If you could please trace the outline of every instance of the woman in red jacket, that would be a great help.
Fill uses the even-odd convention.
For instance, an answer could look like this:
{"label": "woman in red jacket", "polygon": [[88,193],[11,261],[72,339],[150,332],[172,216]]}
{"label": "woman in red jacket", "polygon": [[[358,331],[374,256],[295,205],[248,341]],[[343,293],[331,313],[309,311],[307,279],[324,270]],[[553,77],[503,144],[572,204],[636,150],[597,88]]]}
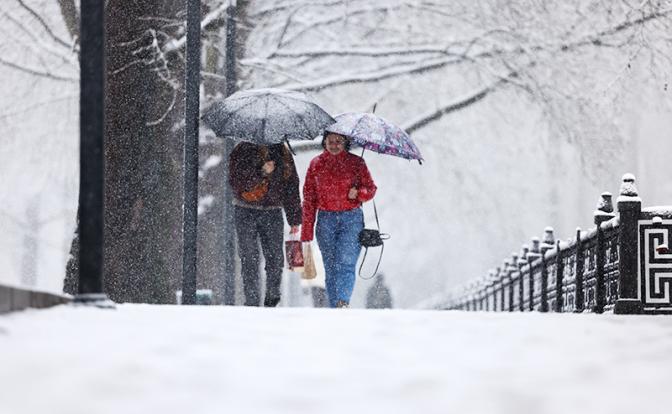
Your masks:
{"label": "woman in red jacket", "polygon": [[364,227],[363,215],[361,207],[362,203],[370,200],[375,196],[376,188],[366,164],[362,158],[348,152],[350,145],[349,139],[342,135],[326,131],[323,136],[322,145],[325,151],[310,162],[303,189],[303,204],[302,241],[312,241],[314,232],[323,258],[326,277],[326,288],[329,301],[331,307],[348,307],[354,286],[356,265],[361,249],[358,240],[359,233]]}

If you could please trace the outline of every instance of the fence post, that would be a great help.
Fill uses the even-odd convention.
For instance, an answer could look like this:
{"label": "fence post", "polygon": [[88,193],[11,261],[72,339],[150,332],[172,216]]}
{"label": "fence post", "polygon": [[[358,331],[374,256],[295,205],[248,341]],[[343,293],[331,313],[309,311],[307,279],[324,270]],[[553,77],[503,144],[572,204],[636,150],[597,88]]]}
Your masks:
{"label": "fence post", "polygon": [[639,296],[637,263],[639,251],[638,246],[638,220],[641,210],[641,202],[635,184],[635,177],[631,174],[625,174],[622,179],[619,196],[617,202],[620,220],[618,237],[619,271],[618,297],[614,309],[614,314],[640,314],[644,310]]}
{"label": "fence post", "polygon": [[530,264],[530,269],[529,292],[529,301],[530,299],[529,308],[530,311],[534,311],[534,293],[535,283],[534,276],[532,272],[532,263],[540,257],[540,241],[538,237],[531,238],[532,246],[527,256]]}
{"label": "fence post", "polygon": [[560,240],[557,240],[556,243],[556,293],[555,312],[563,312],[564,304],[563,282],[564,276],[564,265],[563,256],[560,245]]}
{"label": "fence post", "polygon": [[486,311],[487,305],[487,291],[488,281],[487,277],[484,277],[480,280],[479,285],[479,291],[480,303],[479,310],[484,311]]}
{"label": "fence post", "polygon": [[545,230],[543,241],[540,248],[541,252],[542,269],[541,278],[541,312],[549,312],[548,295],[547,289],[548,287],[548,276],[547,263],[545,257],[547,251],[553,248],[554,239],[553,230],[551,227],[547,227]]}
{"label": "fence post", "polygon": [[527,263],[527,256],[529,252],[529,248],[527,245],[523,245],[522,248],[520,258],[518,261],[518,271],[520,276],[519,285],[519,311],[524,312],[525,308],[524,307],[524,300],[525,302],[524,293],[524,274],[522,269]]}
{"label": "fence post", "polygon": [[518,266],[518,255],[513,252],[510,264],[506,273],[508,277],[509,281],[509,307],[508,311],[513,313],[514,309],[514,305],[515,289],[516,284],[514,282],[515,276]]}
{"label": "fence post", "polygon": [[575,300],[575,312],[579,313],[583,312],[585,303],[584,288],[584,265],[585,260],[581,236],[581,229],[577,227],[576,234],[576,250],[575,273],[575,283],[576,287]]}
{"label": "fence post", "polygon": [[497,292],[497,273],[499,273],[495,270],[490,270],[491,285],[493,302],[491,311],[496,312],[498,307]]}
{"label": "fence post", "polygon": [[614,218],[613,205],[611,200],[612,196],[610,192],[603,192],[601,196],[594,214],[594,223],[597,227],[596,267],[595,305],[593,311],[597,313],[602,313],[606,302],[604,281],[605,253],[605,245],[604,234],[600,224]]}
{"label": "fence post", "polygon": [[505,306],[506,304],[506,297],[507,295],[505,283],[506,282],[508,265],[508,258],[504,262],[503,266],[500,270],[498,276],[500,280],[501,288],[500,295],[501,293],[501,298],[500,311],[504,312],[507,310]]}

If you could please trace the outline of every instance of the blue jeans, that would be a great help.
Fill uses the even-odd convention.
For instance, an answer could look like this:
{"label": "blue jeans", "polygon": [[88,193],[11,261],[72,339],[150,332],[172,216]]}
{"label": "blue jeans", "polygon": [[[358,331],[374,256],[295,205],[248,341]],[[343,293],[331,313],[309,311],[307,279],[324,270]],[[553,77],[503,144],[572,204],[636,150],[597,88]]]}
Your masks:
{"label": "blue jeans", "polygon": [[364,227],[363,213],[360,207],[351,210],[333,212],[320,210],[317,217],[316,230],[316,239],[321,252],[325,269],[326,287],[330,307],[335,307],[340,300],[349,303],[354,287],[356,275],[355,271],[357,262],[361,249],[358,240],[359,233]]}

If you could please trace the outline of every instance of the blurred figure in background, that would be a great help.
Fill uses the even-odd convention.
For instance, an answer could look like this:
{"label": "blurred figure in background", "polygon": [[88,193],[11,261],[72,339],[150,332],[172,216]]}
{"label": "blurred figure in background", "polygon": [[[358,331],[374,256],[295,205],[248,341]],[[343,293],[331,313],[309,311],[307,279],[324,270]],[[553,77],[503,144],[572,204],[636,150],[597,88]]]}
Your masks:
{"label": "blurred figure in background", "polygon": [[386,286],[383,274],[379,274],[367,292],[366,303],[366,308],[375,309],[380,309],[391,308],[393,307],[391,295],[389,288]]}

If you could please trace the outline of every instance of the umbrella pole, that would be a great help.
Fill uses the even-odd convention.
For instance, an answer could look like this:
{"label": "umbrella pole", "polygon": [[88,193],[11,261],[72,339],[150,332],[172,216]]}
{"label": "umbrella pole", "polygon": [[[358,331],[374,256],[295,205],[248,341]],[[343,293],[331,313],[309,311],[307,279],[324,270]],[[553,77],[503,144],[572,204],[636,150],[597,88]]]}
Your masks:
{"label": "umbrella pole", "polygon": [[285,137],[285,141],[287,145],[289,150],[293,156],[296,156],[296,153],[292,147],[288,139],[288,138]]}
{"label": "umbrella pole", "polygon": [[365,147],[363,147],[362,150],[361,158],[363,158],[364,153],[365,149]]}

